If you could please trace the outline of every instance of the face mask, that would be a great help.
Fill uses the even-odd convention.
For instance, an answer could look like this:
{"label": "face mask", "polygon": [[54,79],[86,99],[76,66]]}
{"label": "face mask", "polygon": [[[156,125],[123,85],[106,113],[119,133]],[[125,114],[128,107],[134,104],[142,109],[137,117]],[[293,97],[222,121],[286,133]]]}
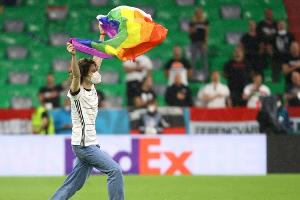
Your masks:
{"label": "face mask", "polygon": [[282,104],[281,101],[277,101],[277,107],[281,107]]}
{"label": "face mask", "polygon": [[281,30],[277,32],[279,33],[277,34],[282,35],[284,35],[288,32],[285,30]]}
{"label": "face mask", "polygon": [[91,82],[94,84],[99,84],[101,81],[101,76],[99,72],[97,70],[96,72],[92,74],[91,78]]}
{"label": "face mask", "polygon": [[156,106],[152,105],[149,105],[147,109],[148,109],[148,113],[151,114],[155,114],[156,112]]}

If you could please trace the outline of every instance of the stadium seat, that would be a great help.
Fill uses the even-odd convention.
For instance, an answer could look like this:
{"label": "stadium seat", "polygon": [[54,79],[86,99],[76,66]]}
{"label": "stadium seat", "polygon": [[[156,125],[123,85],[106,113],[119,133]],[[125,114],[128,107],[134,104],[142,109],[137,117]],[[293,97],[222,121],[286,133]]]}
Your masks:
{"label": "stadium seat", "polygon": [[50,44],[54,46],[59,46],[66,45],[66,43],[70,37],[68,34],[62,33],[54,33],[50,34]]}
{"label": "stadium seat", "polygon": [[115,71],[104,71],[101,73],[102,77],[102,82],[106,84],[118,84],[119,82],[119,74]]}
{"label": "stadium seat", "polygon": [[166,106],[167,105],[165,101],[165,96],[160,95],[158,96],[157,97],[157,102],[159,106]]}
{"label": "stadium seat", "polygon": [[69,4],[71,2],[68,0],[48,0],[47,2],[49,6],[64,6]]}
{"label": "stadium seat", "polygon": [[7,96],[5,96],[5,97],[1,95],[3,97],[0,97],[0,108],[9,108],[10,106],[10,98]]}
{"label": "stadium seat", "polygon": [[33,100],[29,97],[12,97],[11,102],[11,108],[17,109],[24,108],[31,108],[33,104],[32,101]]}
{"label": "stadium seat", "polygon": [[223,19],[240,19],[242,15],[241,8],[239,5],[225,5],[221,6],[221,15]]}
{"label": "stadium seat", "polygon": [[183,6],[190,5],[190,6],[195,4],[195,0],[176,0],[176,2],[179,6]]}
{"label": "stadium seat", "polygon": [[153,70],[157,70],[161,69],[162,65],[162,60],[159,58],[151,58],[151,55],[150,57],[153,64]]}
{"label": "stadium seat", "polygon": [[58,85],[58,83],[61,84],[69,78],[69,73],[67,72],[63,72],[59,71],[61,72],[56,72],[54,73],[55,81]]}
{"label": "stadium seat", "polygon": [[166,88],[167,90],[167,85],[165,84],[155,84],[154,86],[154,90],[157,95],[165,96]]}
{"label": "stadium seat", "polygon": [[68,72],[70,65],[70,60],[64,59],[63,59],[57,58],[59,59],[54,59],[52,63],[52,67],[54,70],[55,71],[59,71]]}
{"label": "stadium seat", "polygon": [[284,93],[284,87],[285,87],[284,83],[277,83],[268,82],[264,83],[270,88],[272,94],[274,94],[279,95]]}
{"label": "stadium seat", "polygon": [[7,46],[6,53],[8,58],[11,59],[23,59],[27,57],[28,53],[28,49],[26,47],[20,46],[9,46],[8,48]]}
{"label": "stadium seat", "polygon": [[154,84],[162,84],[166,85],[167,83],[167,79],[165,75],[165,73],[163,69],[159,69],[161,70],[156,70],[152,72],[152,75]]}
{"label": "stadium seat", "polygon": [[15,72],[11,71],[9,74],[9,75],[8,79],[10,84],[28,84],[30,81],[30,74],[26,72]]}
{"label": "stadium seat", "polygon": [[192,93],[192,96],[197,96],[197,94],[199,90],[199,89],[204,88],[202,87],[206,84],[202,83],[191,83],[190,82],[189,87]]}
{"label": "stadium seat", "polygon": [[125,88],[125,84],[114,84],[108,85],[110,84],[99,84],[95,87],[103,92],[106,98],[106,102],[107,102],[109,107],[117,107],[124,106],[126,105],[126,101],[125,94],[126,93]]}
{"label": "stadium seat", "polygon": [[90,4],[93,6],[103,6],[107,4],[108,2],[108,0],[90,0]]}
{"label": "stadium seat", "polygon": [[0,65],[0,74],[1,74],[0,78],[0,82],[1,88],[3,86],[4,88],[4,84],[7,82],[8,74],[8,69],[4,67],[1,67]]}
{"label": "stadium seat", "polygon": [[49,20],[62,20],[66,19],[68,14],[68,10],[66,6],[48,6],[47,9],[47,16]]}
{"label": "stadium seat", "polygon": [[24,31],[25,27],[25,25],[23,21],[21,20],[5,20],[4,23],[4,28],[5,32],[15,32],[19,33]]}
{"label": "stadium seat", "polygon": [[242,32],[227,32],[226,35],[226,40],[228,44],[232,45],[236,45],[240,43],[240,40],[242,36],[244,33]]}
{"label": "stadium seat", "polygon": [[33,0],[23,0],[22,2],[22,6],[28,6],[32,7],[41,6],[45,6],[47,3],[47,1]]}

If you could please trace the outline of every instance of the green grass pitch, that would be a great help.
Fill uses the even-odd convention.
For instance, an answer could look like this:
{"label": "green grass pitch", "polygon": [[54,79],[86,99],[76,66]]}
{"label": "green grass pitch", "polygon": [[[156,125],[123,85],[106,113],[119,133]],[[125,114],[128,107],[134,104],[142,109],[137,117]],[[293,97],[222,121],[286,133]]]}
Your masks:
{"label": "green grass pitch", "polygon": [[[300,200],[300,175],[288,174],[290,175],[247,176],[157,176],[125,176],[125,184],[126,200]],[[48,199],[60,185],[65,177],[0,177],[0,200],[44,200]],[[107,200],[106,180],[104,176],[92,176],[81,190],[76,193],[72,200]]]}

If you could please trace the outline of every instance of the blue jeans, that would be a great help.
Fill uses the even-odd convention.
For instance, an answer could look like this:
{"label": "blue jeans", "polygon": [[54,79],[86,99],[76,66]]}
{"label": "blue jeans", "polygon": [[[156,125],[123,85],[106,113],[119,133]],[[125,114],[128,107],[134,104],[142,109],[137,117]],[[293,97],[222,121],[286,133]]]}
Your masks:
{"label": "blue jeans", "polygon": [[64,182],[62,186],[58,189],[51,199],[52,200],[66,200],[73,196],[76,192],[76,191],[80,190],[90,175],[93,167],[106,174],[108,177],[107,181],[109,197],[110,200],[124,200],[124,183],[123,178],[122,171],[119,165],[106,153],[100,150],[99,146],[93,145],[85,147],[74,145],[73,150],[76,156],[75,167]]}

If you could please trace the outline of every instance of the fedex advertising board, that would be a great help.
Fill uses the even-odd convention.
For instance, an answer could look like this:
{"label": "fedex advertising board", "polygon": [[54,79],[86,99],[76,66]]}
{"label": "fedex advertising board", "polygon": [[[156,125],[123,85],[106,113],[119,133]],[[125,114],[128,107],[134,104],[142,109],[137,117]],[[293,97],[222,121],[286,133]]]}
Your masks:
{"label": "fedex advertising board", "polygon": [[[266,137],[262,135],[203,135],[201,136],[171,136],[149,137],[135,137],[125,136],[113,137],[109,136],[99,138],[101,149],[111,155],[121,166],[125,174],[154,175],[261,175],[266,174]],[[71,149],[70,141],[68,138],[65,143],[66,147],[66,173],[69,173],[72,169],[75,157]]]}
{"label": "fedex advertising board", "polygon": [[[265,135],[195,135],[151,136],[101,136],[98,138],[102,150],[107,152],[114,159],[120,164],[125,174],[152,175],[262,175],[266,174],[267,163],[266,152],[266,139]],[[75,156],[72,151],[71,144],[69,136],[32,136],[0,136],[0,176],[56,176],[68,174],[72,169]]]}

